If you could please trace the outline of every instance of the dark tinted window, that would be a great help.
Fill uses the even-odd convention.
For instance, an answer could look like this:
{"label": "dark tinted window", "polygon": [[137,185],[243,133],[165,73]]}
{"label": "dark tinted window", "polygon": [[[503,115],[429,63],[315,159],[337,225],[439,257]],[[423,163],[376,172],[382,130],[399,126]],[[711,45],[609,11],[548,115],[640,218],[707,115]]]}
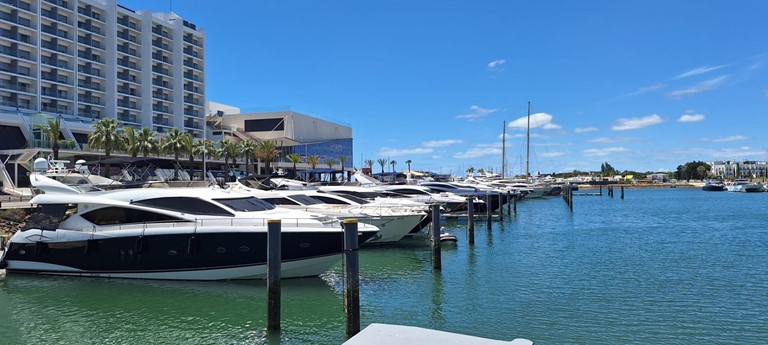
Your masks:
{"label": "dark tinted window", "polygon": [[324,203],[328,204],[345,205],[351,205],[351,203],[340,200],[336,198],[333,198],[325,196],[315,195],[317,196],[313,196],[313,198],[321,201]]}
{"label": "dark tinted window", "polygon": [[362,198],[366,198],[375,199],[380,194],[376,193],[352,192],[342,191],[344,192],[334,192],[334,193],[354,202],[360,204],[367,204],[371,202]]}
{"label": "dark tinted window", "polygon": [[263,119],[245,120],[244,122],[245,132],[266,131],[280,131],[284,130],[284,118],[271,118],[269,119]]}
{"label": "dark tinted window", "polygon": [[183,221],[185,220],[174,217],[149,211],[118,207],[108,207],[94,210],[82,214],[81,216],[85,219],[97,225],[124,224],[151,222],[174,221]]}
{"label": "dark tinted window", "polygon": [[261,198],[261,201],[262,200],[269,203],[273,205],[295,205],[293,206],[300,205],[294,201],[287,198]]}
{"label": "dark tinted window", "polygon": [[308,205],[320,204],[324,203],[312,197],[305,195],[293,195],[288,198],[290,198],[299,202],[304,205]]}
{"label": "dark tinted window", "polygon": [[429,193],[420,190],[414,189],[393,189],[392,192],[409,195],[429,195]]}
{"label": "dark tinted window", "polygon": [[164,197],[162,198],[146,199],[132,202],[132,204],[168,210],[190,214],[199,215],[233,216],[233,214],[222,208],[214,204],[202,199],[191,197]]}
{"label": "dark tinted window", "polygon": [[227,199],[213,199],[216,201],[230,208],[235,211],[242,212],[261,211],[275,209],[274,205],[254,197],[245,197],[247,198]]}

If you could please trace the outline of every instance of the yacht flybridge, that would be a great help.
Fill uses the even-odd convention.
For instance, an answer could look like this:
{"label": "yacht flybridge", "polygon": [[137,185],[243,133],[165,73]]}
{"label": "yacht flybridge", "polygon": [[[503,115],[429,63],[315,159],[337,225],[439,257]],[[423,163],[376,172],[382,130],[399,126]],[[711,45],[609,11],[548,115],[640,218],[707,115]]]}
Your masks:
{"label": "yacht flybridge", "polygon": [[[339,261],[343,246],[343,233],[337,218],[293,210],[278,209],[270,204],[251,196],[206,188],[145,188],[83,193],[40,194],[30,201],[41,210],[25,230],[19,231],[10,238],[0,262],[11,273],[23,273],[128,278],[191,280],[257,279],[266,277],[267,220],[282,219],[282,277],[318,276]],[[359,223],[359,244],[377,234],[378,228]]]}

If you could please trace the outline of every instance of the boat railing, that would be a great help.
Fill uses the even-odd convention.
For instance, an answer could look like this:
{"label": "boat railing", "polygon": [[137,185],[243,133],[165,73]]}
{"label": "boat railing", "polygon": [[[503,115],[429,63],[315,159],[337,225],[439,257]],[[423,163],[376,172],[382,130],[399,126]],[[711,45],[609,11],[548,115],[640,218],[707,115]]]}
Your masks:
{"label": "boat railing", "polygon": [[[97,227],[88,227],[77,229],[86,232],[97,232],[121,230],[142,230],[166,228],[189,228],[212,227],[218,226],[225,227],[243,227],[266,228],[270,219],[264,218],[207,218],[185,221],[164,221],[106,225],[101,225]],[[280,218],[282,228],[317,227],[323,227],[325,222],[317,219],[309,218]],[[328,228],[341,228],[337,227],[324,226]]]}

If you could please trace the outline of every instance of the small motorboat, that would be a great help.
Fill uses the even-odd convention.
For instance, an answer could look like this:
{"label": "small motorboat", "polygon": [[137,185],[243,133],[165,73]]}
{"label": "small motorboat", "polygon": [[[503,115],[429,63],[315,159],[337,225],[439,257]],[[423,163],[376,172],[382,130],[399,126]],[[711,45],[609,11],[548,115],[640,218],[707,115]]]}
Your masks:
{"label": "small motorboat", "polygon": [[440,230],[440,241],[443,242],[447,242],[456,243],[458,242],[458,238],[452,234],[446,231],[444,227],[443,226]]}

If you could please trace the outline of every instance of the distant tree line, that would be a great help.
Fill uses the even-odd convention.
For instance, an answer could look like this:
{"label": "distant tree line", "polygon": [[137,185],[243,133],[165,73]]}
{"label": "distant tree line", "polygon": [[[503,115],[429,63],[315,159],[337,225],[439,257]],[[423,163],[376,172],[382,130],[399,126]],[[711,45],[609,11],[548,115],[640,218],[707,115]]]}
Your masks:
{"label": "distant tree line", "polygon": [[701,180],[705,179],[710,176],[711,167],[709,164],[699,161],[694,161],[683,164],[677,167],[676,178],[679,180]]}

